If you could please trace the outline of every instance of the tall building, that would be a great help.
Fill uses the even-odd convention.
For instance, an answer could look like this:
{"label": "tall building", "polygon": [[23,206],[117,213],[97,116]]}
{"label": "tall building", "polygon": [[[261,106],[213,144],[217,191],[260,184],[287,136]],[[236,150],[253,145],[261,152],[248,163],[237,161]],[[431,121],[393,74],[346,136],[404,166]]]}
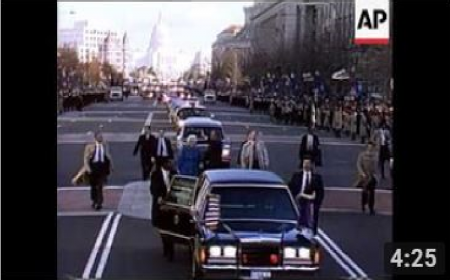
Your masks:
{"label": "tall building", "polygon": [[212,76],[215,78],[230,78],[236,84],[244,69],[247,65],[251,54],[249,32],[248,28],[237,25],[231,25],[218,34],[216,40],[212,46],[212,62],[211,60]]}
{"label": "tall building", "polygon": [[330,77],[332,73],[344,68],[349,72],[356,72],[351,75],[367,82],[367,91],[381,91],[385,92],[392,74],[391,66],[392,46],[375,46],[361,47],[353,44],[355,16],[354,12],[355,0],[320,0],[310,1],[306,0],[290,1],[282,0],[269,2],[256,0],[253,6],[245,8],[245,28],[249,29],[252,53],[251,58],[253,65],[267,70],[279,65],[286,71],[292,70],[300,72],[310,72],[318,70],[325,76]]}
{"label": "tall building", "polygon": [[80,63],[92,62],[95,58],[101,62],[109,62],[118,72],[122,72],[125,68],[125,73],[128,73],[130,69],[129,61],[131,61],[132,55],[129,46],[127,37],[117,31],[105,30],[101,30],[91,26],[89,26],[88,21],[75,21],[73,28],[67,28],[58,30],[58,46],[72,48],[76,50]]}
{"label": "tall building", "polygon": [[211,70],[210,67],[211,65],[209,57],[208,57],[205,52],[199,51],[197,52],[196,52],[190,69],[193,74],[195,78],[202,76],[206,76]]}

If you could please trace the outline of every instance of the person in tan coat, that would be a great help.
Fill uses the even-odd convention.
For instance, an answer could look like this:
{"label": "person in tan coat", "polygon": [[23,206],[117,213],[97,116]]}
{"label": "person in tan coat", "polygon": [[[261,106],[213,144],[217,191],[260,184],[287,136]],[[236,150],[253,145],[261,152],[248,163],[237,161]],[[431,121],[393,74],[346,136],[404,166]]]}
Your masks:
{"label": "person in tan coat", "polygon": [[113,169],[112,158],[109,149],[108,145],[103,141],[103,137],[101,132],[96,132],[94,137],[96,142],[87,144],[84,151],[83,169],[87,173],[89,182],[91,188],[91,192],[92,208],[99,210],[102,208],[103,200],[103,186],[106,181],[107,177]]}

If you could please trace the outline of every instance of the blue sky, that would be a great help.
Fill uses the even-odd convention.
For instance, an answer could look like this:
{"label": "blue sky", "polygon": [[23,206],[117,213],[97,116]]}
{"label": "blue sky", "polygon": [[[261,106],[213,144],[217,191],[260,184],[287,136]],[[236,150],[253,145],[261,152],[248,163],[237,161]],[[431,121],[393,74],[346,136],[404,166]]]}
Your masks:
{"label": "blue sky", "polygon": [[185,51],[192,54],[198,50],[209,50],[218,33],[232,24],[244,24],[244,6],[251,6],[253,2],[242,2],[235,2],[58,2],[58,28],[70,27],[74,20],[87,19],[89,24],[99,28],[116,30],[120,32],[127,31],[132,48],[144,50],[147,48],[153,26],[157,20],[159,12],[162,12],[164,21],[170,32],[170,40],[176,48],[181,48]]}

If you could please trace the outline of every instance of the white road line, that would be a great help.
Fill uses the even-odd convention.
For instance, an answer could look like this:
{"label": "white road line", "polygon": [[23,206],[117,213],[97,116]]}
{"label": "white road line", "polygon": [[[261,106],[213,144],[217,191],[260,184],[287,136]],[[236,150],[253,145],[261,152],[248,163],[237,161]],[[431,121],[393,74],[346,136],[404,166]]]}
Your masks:
{"label": "white road line", "polygon": [[319,235],[318,239],[321,244],[325,249],[333,258],[348,274],[349,276],[353,278],[357,276],[356,273],[351,270],[336,253],[324,242],[320,236]]}
{"label": "white road line", "polygon": [[[90,190],[90,186],[66,186],[62,187],[58,187],[57,189],[58,193],[60,191],[85,191]],[[124,188],[124,186],[106,186],[105,185],[104,190],[123,190]]]}
{"label": "white road line", "polygon": [[114,213],[111,211],[59,211],[57,214],[58,217],[78,217],[97,216],[105,216],[111,213]]}
{"label": "white road line", "polygon": [[339,254],[342,258],[344,260],[360,275],[357,276],[361,277],[366,278],[367,274],[346,254],[342,251],[342,249],[338,247],[336,243],[330,239],[328,235],[326,235],[320,228],[319,231],[319,235],[323,240],[328,242],[328,246],[329,245],[335,250],[337,254]]}
{"label": "white road line", "polygon": [[82,277],[84,279],[89,279],[95,260],[101,245],[107,229],[110,223],[113,213],[110,213],[105,219],[103,223],[100,231],[97,237],[96,241],[92,250],[89,258],[84,270]]}
{"label": "white road line", "polygon": [[153,116],[153,112],[150,112],[147,117],[145,123],[145,125],[151,125],[152,120]]}
{"label": "white road line", "polygon": [[[355,214],[361,214],[361,210],[344,209],[338,208],[321,208],[320,211],[323,212],[336,213]],[[377,210],[377,215],[388,216],[392,216],[392,212],[378,211]]]}
{"label": "white road line", "polygon": [[114,239],[120,219],[122,215],[118,213],[115,217],[113,224],[108,237],[107,242],[102,253],[100,261],[97,267],[97,270],[95,276],[96,279],[101,279],[109,256]]}
{"label": "white road line", "polygon": [[[326,187],[325,190],[328,191],[341,191],[352,192],[356,192],[360,193],[361,191],[361,189],[348,187],[349,188],[343,187]],[[376,189],[375,192],[377,193],[392,194],[392,190],[378,189]]]}

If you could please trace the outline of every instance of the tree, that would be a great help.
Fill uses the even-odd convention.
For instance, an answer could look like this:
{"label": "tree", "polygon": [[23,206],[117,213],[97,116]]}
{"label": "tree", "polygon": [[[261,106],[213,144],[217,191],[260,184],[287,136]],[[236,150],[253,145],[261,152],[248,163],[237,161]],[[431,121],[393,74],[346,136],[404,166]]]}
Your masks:
{"label": "tree", "polygon": [[57,66],[60,68],[64,68],[67,70],[72,71],[76,70],[79,64],[78,56],[76,51],[74,49],[68,48],[58,48],[58,53]]}

